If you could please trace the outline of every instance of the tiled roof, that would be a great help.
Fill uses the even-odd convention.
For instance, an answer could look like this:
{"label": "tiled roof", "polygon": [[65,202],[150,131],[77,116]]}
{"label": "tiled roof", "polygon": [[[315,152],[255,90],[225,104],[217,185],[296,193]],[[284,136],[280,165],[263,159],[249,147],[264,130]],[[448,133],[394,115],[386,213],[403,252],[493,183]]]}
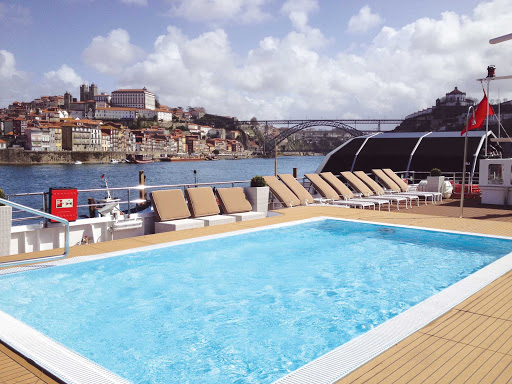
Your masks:
{"label": "tiled roof", "polygon": [[454,90],[446,94],[447,95],[465,94],[465,93],[460,91],[456,86],[454,89]]}
{"label": "tiled roof", "polygon": [[147,92],[152,93],[146,90],[148,89],[121,89],[111,92],[113,93],[118,92],[116,93],[123,92]]}

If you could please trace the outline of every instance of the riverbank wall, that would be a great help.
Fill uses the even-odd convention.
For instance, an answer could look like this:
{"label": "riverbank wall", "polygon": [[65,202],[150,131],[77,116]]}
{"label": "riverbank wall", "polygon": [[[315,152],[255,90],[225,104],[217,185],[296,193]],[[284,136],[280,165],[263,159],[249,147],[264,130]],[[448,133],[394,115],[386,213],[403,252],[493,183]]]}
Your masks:
{"label": "riverbank wall", "polygon": [[[14,164],[23,165],[46,164],[71,164],[77,161],[94,164],[107,163],[112,159],[117,160],[121,160],[126,158],[127,152],[95,152],[57,151],[53,152],[47,151],[27,151],[22,148],[9,148],[0,150],[0,164]],[[217,159],[232,160],[255,157],[247,153],[243,154],[221,154],[217,155]],[[326,154],[311,152],[285,152],[277,154],[280,156],[321,156]],[[146,155],[152,156],[157,162],[159,158],[167,156],[166,154],[146,152],[143,153]]]}
{"label": "riverbank wall", "polygon": [[[21,148],[9,148],[7,149],[0,150],[0,164],[17,164],[21,165],[32,164],[67,164],[79,161],[86,163],[104,163],[108,162],[112,159],[119,160],[126,158],[126,152],[82,152],[60,151],[53,152],[31,151],[26,151]],[[155,154],[155,157],[160,156],[160,154]]]}

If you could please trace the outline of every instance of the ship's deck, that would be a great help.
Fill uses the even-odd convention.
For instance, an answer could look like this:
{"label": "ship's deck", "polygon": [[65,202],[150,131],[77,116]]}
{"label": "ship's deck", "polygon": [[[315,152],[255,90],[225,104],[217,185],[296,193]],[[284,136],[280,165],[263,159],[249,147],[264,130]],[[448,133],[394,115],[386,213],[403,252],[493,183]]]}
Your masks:
{"label": "ship's deck", "polygon": [[[380,382],[448,382],[489,381],[506,382],[512,379],[512,302],[512,272],[509,272],[425,327],[345,377],[338,383]],[[296,208],[279,210],[282,215],[263,219],[184,231],[144,236],[129,239],[71,247],[70,257],[98,254],[208,235],[321,216],[327,216],[385,223],[505,236],[512,236],[512,210],[485,206],[470,200],[465,201],[464,218],[460,219],[459,200],[446,200],[436,205],[423,205],[407,210],[380,211],[336,208],[321,206]],[[0,383],[46,383],[51,384],[59,382],[32,363],[0,343]],[[8,257],[16,259],[47,255],[47,251]]]}

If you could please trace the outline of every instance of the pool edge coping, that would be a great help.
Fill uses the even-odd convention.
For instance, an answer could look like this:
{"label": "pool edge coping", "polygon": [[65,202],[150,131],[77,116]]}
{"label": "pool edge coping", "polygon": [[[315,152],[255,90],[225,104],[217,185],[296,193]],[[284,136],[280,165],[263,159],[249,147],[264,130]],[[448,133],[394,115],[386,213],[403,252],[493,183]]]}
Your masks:
{"label": "pool edge coping", "polygon": [[[277,384],[303,383],[312,380],[316,383],[334,383],[397,343],[439,317],[460,303],[512,269],[512,252],[492,263],[371,330],[341,345],[273,382]],[[97,383],[97,377],[108,380],[101,383],[129,383],[125,379],[52,339],[0,310],[0,339],[17,351],[59,378],[71,383]],[[511,240],[512,237],[422,227],[326,216],[294,220],[287,222],[174,241],[88,256],[80,256],[42,264],[18,267],[0,270],[0,276],[44,268],[55,267],[125,255],[132,253],[205,241],[271,229],[330,219],[335,220],[430,231]],[[49,358],[48,349],[59,358]],[[62,356],[66,358],[66,365],[62,367]],[[27,333],[31,335],[30,341],[26,337]],[[8,334],[14,330],[14,337]],[[437,302],[440,298],[442,306]],[[5,327],[6,321],[9,326]]]}

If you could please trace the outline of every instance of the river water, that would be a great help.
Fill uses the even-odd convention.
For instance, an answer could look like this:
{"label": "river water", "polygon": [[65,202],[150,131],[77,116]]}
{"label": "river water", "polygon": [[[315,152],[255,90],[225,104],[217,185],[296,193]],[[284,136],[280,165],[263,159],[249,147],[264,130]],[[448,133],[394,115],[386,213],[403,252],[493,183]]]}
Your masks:
{"label": "river water", "polygon": [[[139,170],[144,170],[147,185],[179,184],[195,183],[195,175],[199,183],[222,181],[236,181],[249,180],[256,175],[274,175],[274,159],[265,159],[257,158],[251,159],[186,162],[158,162],[147,164],[88,164],[76,165],[72,164],[60,165],[0,165],[0,187],[7,194],[11,194],[35,192],[48,192],[49,188],[69,187],[83,189],[104,188],[104,182],[100,175],[105,174],[108,180],[109,187],[128,187],[138,185]],[[292,173],[294,167],[298,169],[298,176],[315,171],[325,157],[309,156],[301,157],[278,157],[277,162],[278,173]],[[42,197],[19,197],[12,200],[38,209],[42,209]],[[105,193],[96,194],[83,192],[79,196],[79,204],[86,204],[88,197],[102,198]],[[87,210],[82,208],[79,214],[86,214]],[[122,194],[119,198],[126,199],[126,194]],[[132,199],[139,197],[132,195]]]}

